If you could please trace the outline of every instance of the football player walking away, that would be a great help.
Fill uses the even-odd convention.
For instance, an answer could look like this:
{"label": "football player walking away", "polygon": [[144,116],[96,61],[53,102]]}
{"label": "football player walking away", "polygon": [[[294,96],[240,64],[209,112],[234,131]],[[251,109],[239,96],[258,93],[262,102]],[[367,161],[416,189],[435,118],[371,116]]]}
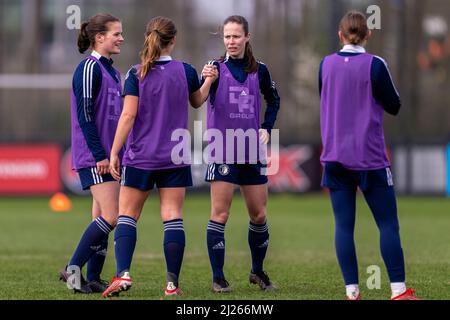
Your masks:
{"label": "football player walking away", "polygon": [[401,245],[395,193],[390,164],[387,157],[383,129],[383,115],[385,111],[390,114],[397,115],[401,105],[399,97],[384,59],[365,52],[364,47],[371,35],[364,14],[352,11],[346,14],[340,22],[339,37],[344,47],[340,52],[328,56],[323,60],[320,68],[319,83],[321,99],[320,106],[321,131],[323,147],[321,161],[324,167],[322,186],[329,188],[335,221],[335,244],[337,256],[346,286],[347,300],[361,300],[358,282],[358,270],[354,238],[356,202],[356,191],[359,186],[371,210],[380,232],[380,249],[390,280],[393,300],[417,300],[413,290],[405,286],[405,271],[403,251]]}

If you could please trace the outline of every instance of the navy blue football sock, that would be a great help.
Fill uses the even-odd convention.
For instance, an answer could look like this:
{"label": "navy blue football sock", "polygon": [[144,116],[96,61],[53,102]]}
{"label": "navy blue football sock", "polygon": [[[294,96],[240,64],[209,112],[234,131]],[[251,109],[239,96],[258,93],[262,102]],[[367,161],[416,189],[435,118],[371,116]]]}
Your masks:
{"label": "navy blue football sock", "polygon": [[70,259],[69,265],[73,266],[77,266],[81,269],[92,256],[93,255],[100,250],[105,237],[108,237],[108,234],[112,231],[113,227],[105,220],[101,217],[99,217],[92,222],[87,228],[82,236],[71,260]]}
{"label": "navy blue football sock", "polygon": [[372,188],[364,192],[365,198],[373,214],[380,232],[380,243],[381,253],[386,266],[391,283],[401,282],[405,282],[405,276],[404,257],[400,239],[399,224],[397,214],[397,210],[395,192],[393,187],[386,188]]}
{"label": "navy blue football sock", "polygon": [[354,239],[355,216],[356,212],[356,189],[330,189],[330,194],[334,213],[335,223],[335,246],[338,260],[343,276],[346,285],[357,284],[359,279],[357,262]]}
{"label": "navy blue football sock", "polygon": [[248,242],[250,247],[252,259],[252,272],[257,273],[263,271],[263,262],[265,258],[269,242],[269,235],[267,222],[263,224],[255,224],[251,222],[249,223]]}
{"label": "navy blue football sock", "polygon": [[132,259],[136,244],[137,236],[136,224],[136,220],[131,217],[122,215],[118,217],[118,222],[114,236],[115,250],[116,262],[117,276],[121,276],[123,272],[127,272],[130,270],[131,264]]}
{"label": "navy blue football sock", "polygon": [[180,272],[183,259],[185,244],[185,234],[183,226],[183,219],[175,219],[168,221],[164,222],[164,251],[167,269],[167,282],[174,282],[177,287],[178,285],[178,279]]}
{"label": "navy blue football sock", "polygon": [[225,254],[225,240],[224,236],[225,230],[225,224],[218,223],[210,220],[207,227],[207,243],[208,251],[214,279],[223,279],[224,275],[223,271]]}
{"label": "navy blue football sock", "polygon": [[101,245],[97,252],[94,253],[88,261],[87,264],[86,276],[88,281],[100,280],[100,276],[102,271],[107,254],[108,242],[108,234],[105,234],[103,239],[100,244]]}

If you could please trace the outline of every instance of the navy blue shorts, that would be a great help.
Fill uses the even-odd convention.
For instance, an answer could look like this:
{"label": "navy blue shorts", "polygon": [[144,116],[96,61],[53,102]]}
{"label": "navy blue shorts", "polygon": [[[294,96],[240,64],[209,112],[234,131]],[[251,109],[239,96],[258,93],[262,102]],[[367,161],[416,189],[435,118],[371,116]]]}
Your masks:
{"label": "navy blue shorts", "polygon": [[99,175],[96,167],[92,167],[88,168],[85,168],[77,170],[77,171],[79,175],[83,191],[84,190],[88,190],[93,185],[100,184],[105,182],[116,181],[111,175],[112,174]]}
{"label": "navy blue shorts", "polygon": [[260,185],[265,184],[269,181],[267,177],[262,171],[266,166],[259,163],[257,164],[208,164],[206,174],[205,181],[209,182],[216,181],[220,181],[227,182],[238,185]]}
{"label": "navy blue shorts", "polygon": [[153,190],[155,183],[157,188],[170,188],[189,187],[193,185],[192,181],[191,168],[190,166],[176,168],[155,170],[145,170],[136,168],[134,167],[126,166],[122,168],[121,185],[136,188],[143,191]]}
{"label": "navy blue shorts", "polygon": [[322,181],[321,185],[330,189],[356,189],[357,186],[363,191],[376,187],[394,187],[393,179],[390,167],[382,168],[384,169],[368,170],[349,170],[342,166],[342,164],[335,162],[326,162],[324,166]]}

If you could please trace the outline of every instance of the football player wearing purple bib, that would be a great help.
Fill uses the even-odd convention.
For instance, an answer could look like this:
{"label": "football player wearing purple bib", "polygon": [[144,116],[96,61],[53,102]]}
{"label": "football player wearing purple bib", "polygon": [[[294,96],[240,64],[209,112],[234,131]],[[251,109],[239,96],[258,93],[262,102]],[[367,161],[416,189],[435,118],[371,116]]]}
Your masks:
{"label": "football player wearing purple bib", "polygon": [[[119,19],[108,14],[97,14],[82,24],[78,39],[79,52],[83,53],[90,48],[94,49],[90,55],[81,62],[76,69],[73,78],[71,100],[72,148],[72,168],[78,172],[83,190],[90,189],[93,197],[92,222],[85,231],[68,265],[60,274],[60,280],[69,281],[75,291],[84,293],[103,292],[108,284],[100,278],[107,251],[108,235],[115,226],[118,214],[118,204],[119,184],[114,180],[109,171],[109,156],[122,107],[121,86],[121,79],[120,74],[113,66],[112,54],[120,54],[120,47],[124,40],[122,33],[122,25]],[[87,263],[86,281],[81,274],[81,269]],[[72,274],[77,277],[71,279]]]}
{"label": "football player wearing purple bib", "polygon": [[[215,155],[209,162],[205,180],[211,183],[211,215],[207,227],[207,244],[213,276],[212,286],[213,292],[222,293],[230,292],[231,288],[224,274],[225,242],[225,226],[228,220],[235,186],[239,186],[246,203],[250,219],[248,233],[248,239],[252,260],[252,265],[249,276],[250,283],[259,285],[261,289],[269,291],[276,289],[263,268],[263,264],[269,243],[269,236],[266,209],[268,194],[267,177],[263,172],[264,165],[259,153],[260,143],[266,144],[270,136],[270,132],[274,125],[280,104],[280,100],[274,83],[266,66],[255,59],[250,42],[249,24],[243,16],[230,16],[223,22],[223,39],[226,52],[220,60],[211,62],[219,71],[219,77],[212,86],[208,101],[207,120],[207,129],[220,131],[224,138],[223,143],[222,156]],[[256,141],[230,144],[226,134],[231,130],[235,132],[246,132],[253,136]],[[263,95],[267,105],[263,124],[260,123],[261,95]],[[257,146],[257,152],[251,152],[251,146]]]}
{"label": "football player wearing purple bib", "polygon": [[358,270],[354,239],[354,235],[357,187],[361,190],[371,210],[380,232],[380,249],[390,280],[393,300],[417,300],[413,290],[405,286],[405,272],[403,251],[401,245],[395,193],[389,160],[387,156],[383,130],[383,116],[384,112],[394,115],[398,114],[401,105],[399,95],[394,85],[385,61],[381,58],[368,53],[363,49],[370,35],[365,15],[358,12],[348,12],[340,22],[339,37],[344,46],[340,52],[325,57],[320,66],[319,84],[321,97],[320,108],[321,133],[323,146],[321,161],[324,167],[322,186],[329,188],[335,221],[335,245],[338,261],[345,281],[347,300],[357,300],[361,298],[358,282]]}
{"label": "football player wearing purple bib", "polygon": [[[121,116],[111,152],[110,165],[112,175],[121,181],[119,204],[119,216],[115,236],[115,246],[117,273],[108,289],[103,294],[104,298],[129,289],[132,285],[130,271],[132,258],[136,243],[136,225],[151,189],[158,187],[160,202],[160,212],[164,228],[164,252],[167,269],[167,284],[164,295],[180,295],[179,280],[185,245],[185,235],[183,225],[183,205],[186,187],[192,186],[190,163],[176,163],[172,158],[172,150],[180,142],[171,140],[172,133],[176,130],[188,130],[188,113],[189,101],[194,108],[200,107],[207,98],[211,84],[217,76],[217,71],[210,67],[207,72],[208,77],[201,87],[197,73],[193,67],[183,62],[172,59],[171,54],[176,42],[177,28],[169,18],[157,17],[151,20],[147,26],[140,64],[132,68],[128,73],[125,84],[125,94],[124,108]],[[126,140],[126,150],[121,164],[119,153]]]}

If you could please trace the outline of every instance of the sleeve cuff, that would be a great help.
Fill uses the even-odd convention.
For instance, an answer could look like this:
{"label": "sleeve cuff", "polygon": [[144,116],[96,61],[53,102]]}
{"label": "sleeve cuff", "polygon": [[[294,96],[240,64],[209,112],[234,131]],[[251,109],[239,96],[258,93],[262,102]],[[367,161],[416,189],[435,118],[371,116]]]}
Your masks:
{"label": "sleeve cuff", "polygon": [[106,154],[107,153],[98,153],[100,154],[95,154],[94,157],[95,161],[98,162],[102,161],[108,158]]}
{"label": "sleeve cuff", "polygon": [[271,134],[271,132],[272,128],[267,127],[263,126],[260,128],[267,130],[267,131],[269,134],[270,136]]}

